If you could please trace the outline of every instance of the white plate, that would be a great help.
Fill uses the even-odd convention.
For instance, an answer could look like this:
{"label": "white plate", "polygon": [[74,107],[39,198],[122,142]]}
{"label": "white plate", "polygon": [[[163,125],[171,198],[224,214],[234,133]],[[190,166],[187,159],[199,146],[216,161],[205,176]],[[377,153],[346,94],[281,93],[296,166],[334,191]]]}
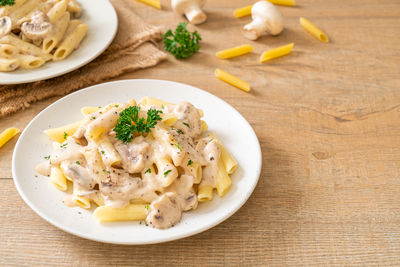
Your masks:
{"label": "white plate", "polygon": [[[253,130],[247,121],[232,107],[222,100],[204,91],[188,85],[168,81],[139,79],[140,80],[125,80],[101,84],[78,91],[63,98],[54,103],[37,115],[24,130],[17,143],[13,154],[12,169],[15,184],[20,195],[31,208],[43,218],[52,224],[68,232],[81,237],[102,242],[122,244],[147,244],[164,242],[189,236],[206,230],[220,223],[235,213],[247,200],[256,186],[260,173],[262,160],[259,142]],[[210,203],[200,203],[196,210],[184,213],[181,222],[174,227],[164,230],[155,229],[141,225],[137,222],[117,222],[101,224],[92,217],[92,211],[64,206],[61,201],[65,193],[59,191],[52,186],[47,177],[40,176],[35,178],[34,167],[44,160],[43,157],[50,154],[52,147],[50,140],[43,134],[43,130],[52,127],[56,127],[82,119],[80,108],[84,106],[103,106],[112,102],[124,102],[134,98],[138,100],[144,96],[150,96],[176,103],[183,101],[188,101],[204,111],[204,119],[209,124],[209,129],[217,134],[227,148],[238,161],[239,167],[232,176],[232,187],[224,198],[215,197]]]}
{"label": "white plate", "polygon": [[32,82],[52,78],[72,71],[90,62],[102,53],[111,43],[114,38],[117,31],[118,21],[117,15],[113,6],[108,0],[78,0],[82,7],[82,17],[78,18],[88,25],[89,29],[87,35],[80,45],[80,47],[64,60],[55,62],[48,62],[39,68],[30,70],[19,69],[13,72],[0,72],[0,84],[15,84]]}

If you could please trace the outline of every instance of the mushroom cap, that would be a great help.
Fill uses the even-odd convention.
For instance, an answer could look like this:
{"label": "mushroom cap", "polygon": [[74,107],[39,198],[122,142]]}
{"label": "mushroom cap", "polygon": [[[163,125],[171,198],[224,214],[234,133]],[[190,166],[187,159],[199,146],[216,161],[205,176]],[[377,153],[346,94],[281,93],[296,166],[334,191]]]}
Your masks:
{"label": "mushroom cap", "polygon": [[267,1],[260,1],[256,3],[252,7],[251,11],[253,20],[256,19],[264,20],[268,27],[269,34],[276,35],[283,31],[283,17],[280,11],[271,3]]}
{"label": "mushroom cap", "polygon": [[47,15],[42,12],[35,12],[31,19],[32,20],[28,22],[24,22],[21,27],[21,32],[27,37],[33,40],[42,39],[44,38],[52,31],[53,27],[48,18]]}
{"label": "mushroom cap", "polygon": [[205,5],[206,1],[207,0],[171,0],[171,5],[175,12],[182,14],[183,14],[185,10],[187,7],[195,5],[201,8],[202,7]]}
{"label": "mushroom cap", "polygon": [[6,16],[2,16],[4,17],[0,17],[0,38],[6,35],[11,32],[12,25],[12,21],[11,21],[10,17]]}

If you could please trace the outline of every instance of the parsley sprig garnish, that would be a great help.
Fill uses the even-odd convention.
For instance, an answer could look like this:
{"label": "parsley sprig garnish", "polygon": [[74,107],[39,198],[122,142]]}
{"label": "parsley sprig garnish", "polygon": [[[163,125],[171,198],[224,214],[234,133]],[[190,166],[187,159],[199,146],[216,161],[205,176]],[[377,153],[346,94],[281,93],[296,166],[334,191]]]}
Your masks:
{"label": "parsley sprig garnish", "polygon": [[116,133],[116,138],[126,143],[130,142],[134,137],[134,133],[137,133],[143,135],[150,132],[151,128],[154,128],[157,123],[162,119],[159,114],[164,112],[160,110],[150,109],[147,112],[147,119],[143,118],[139,118],[140,107],[136,106],[132,106],[123,110],[120,114],[120,116],[114,129],[113,129]]}
{"label": "parsley sprig garnish", "polygon": [[11,6],[15,4],[15,0],[0,0],[0,6]]}
{"label": "parsley sprig garnish", "polygon": [[173,55],[177,59],[189,58],[196,52],[198,51],[200,47],[199,42],[201,38],[197,31],[191,32],[187,31],[187,22],[179,23],[174,33],[169,29],[163,36],[164,43],[165,49]]}

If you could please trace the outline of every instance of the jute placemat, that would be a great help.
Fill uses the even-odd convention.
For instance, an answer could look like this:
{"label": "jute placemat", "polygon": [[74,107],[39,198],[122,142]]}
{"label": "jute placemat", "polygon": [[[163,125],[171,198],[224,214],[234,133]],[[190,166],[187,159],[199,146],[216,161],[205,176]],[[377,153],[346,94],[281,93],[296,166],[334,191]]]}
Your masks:
{"label": "jute placemat", "polygon": [[65,75],[48,80],[25,84],[8,86],[0,86],[0,118],[13,113],[27,108],[31,103],[51,97],[56,96],[62,96],[79,89],[85,87],[116,77],[124,73],[133,71],[142,68],[146,68],[155,65],[166,58],[166,54],[155,47],[154,42],[160,39],[162,35],[161,28],[146,24],[134,12],[134,8],[131,0],[111,0],[118,14],[119,25],[118,32],[113,42],[107,50],[100,56],[92,62],[81,68]]}

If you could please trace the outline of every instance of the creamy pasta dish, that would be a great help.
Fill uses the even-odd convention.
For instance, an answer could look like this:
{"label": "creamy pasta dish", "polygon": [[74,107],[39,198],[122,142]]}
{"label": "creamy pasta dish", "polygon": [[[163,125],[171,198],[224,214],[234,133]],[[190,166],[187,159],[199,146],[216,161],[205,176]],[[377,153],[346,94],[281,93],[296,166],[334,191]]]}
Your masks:
{"label": "creamy pasta dish", "polygon": [[64,59],[70,55],[80,44],[86,35],[89,27],[77,18],[81,17],[82,8],[76,0],[16,0],[8,5],[0,7],[0,72],[7,72],[13,71],[19,68],[28,69],[38,68],[48,61],[59,61]]}
{"label": "creamy pasta dish", "polygon": [[53,141],[54,150],[35,170],[42,175],[50,177],[50,181],[57,189],[71,192],[62,200],[66,205],[77,206],[88,209],[94,208],[94,217],[101,222],[128,220],[145,220],[145,224],[155,228],[164,229],[175,225],[181,220],[182,212],[197,208],[198,203],[212,200],[215,188],[219,196],[225,196],[231,185],[230,175],[236,170],[237,163],[215,134],[209,132],[207,124],[202,120],[203,112],[188,102],[173,104],[149,97],[144,97],[138,104],[134,99],[124,104],[115,103],[102,107],[84,107],[81,111],[84,117],[81,121],[57,128],[44,131]]}

